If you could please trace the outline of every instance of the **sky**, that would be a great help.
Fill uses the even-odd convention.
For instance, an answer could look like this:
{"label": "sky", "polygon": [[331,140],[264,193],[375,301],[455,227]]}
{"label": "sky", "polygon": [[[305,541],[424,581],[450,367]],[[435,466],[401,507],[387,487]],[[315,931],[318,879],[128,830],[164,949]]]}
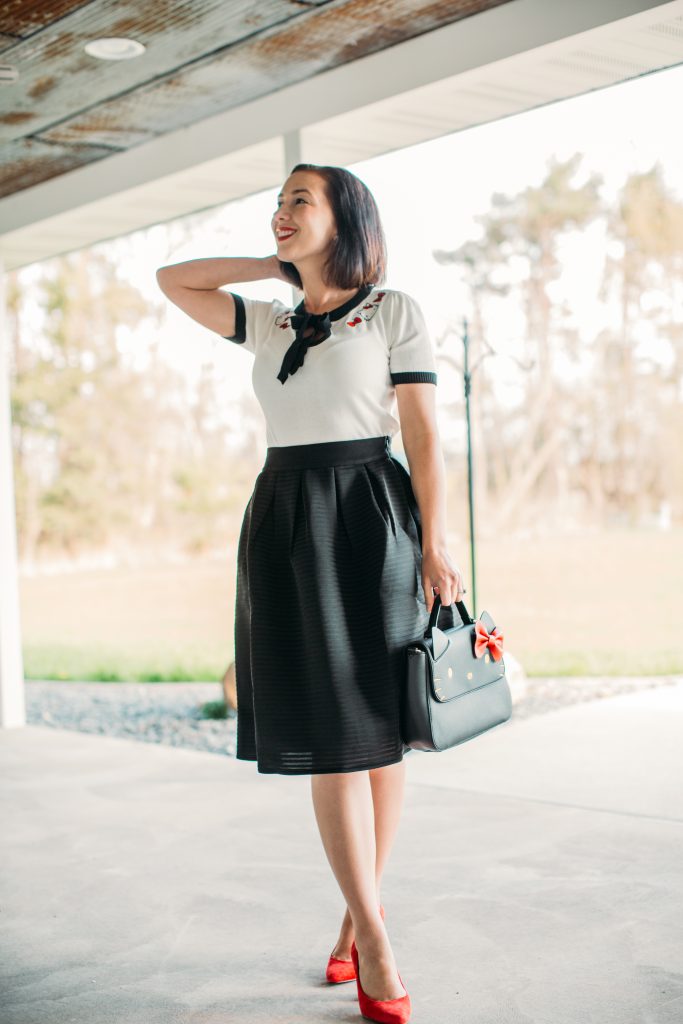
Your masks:
{"label": "sky", "polygon": [[[448,324],[458,325],[467,311],[465,294],[452,267],[440,267],[431,256],[434,249],[454,249],[481,233],[476,218],[487,212],[494,191],[512,195],[542,182],[552,156],[563,160],[578,152],[582,154],[581,177],[596,172],[604,178],[604,195],[614,196],[629,174],[648,170],[659,161],[669,190],[683,201],[683,150],[672,112],[683,107],[683,65],[615,85],[347,166],[367,184],[379,205],[390,257],[386,286],[411,293],[420,303],[433,338],[439,336]],[[266,256],[276,251],[269,223],[281,183],[269,190],[182,220],[189,239],[178,245],[179,225],[169,222],[100,244],[125,277],[150,301],[150,317],[133,332],[120,328],[120,346],[143,356],[146,339],[161,337],[163,356],[192,381],[203,359],[215,362],[225,392],[226,406],[251,386],[252,355],[194,322],[169,302],[158,289],[154,271],[163,264],[210,256]],[[581,333],[587,337],[599,330],[601,312],[595,295],[605,253],[598,236],[567,236],[560,290],[566,295]],[[500,355],[495,357],[501,397],[514,394],[518,370],[505,351],[514,353],[516,326],[507,316],[493,325],[490,340]],[[254,298],[291,300],[292,291],[284,282],[266,281],[239,285],[239,291]],[[463,390],[456,368],[439,366],[439,401],[450,401]],[[163,310],[161,328],[151,314],[155,308]],[[461,342],[452,338],[453,356],[460,357]],[[314,153],[305,157],[316,163]]]}

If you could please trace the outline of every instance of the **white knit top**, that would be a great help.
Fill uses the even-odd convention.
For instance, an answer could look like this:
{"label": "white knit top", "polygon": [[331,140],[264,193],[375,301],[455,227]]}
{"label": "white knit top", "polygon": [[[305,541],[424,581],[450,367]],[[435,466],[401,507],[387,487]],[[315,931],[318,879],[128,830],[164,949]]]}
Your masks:
{"label": "white knit top", "polygon": [[282,382],[278,377],[286,354],[297,338],[290,320],[305,311],[303,301],[294,309],[277,300],[267,301],[251,299],[232,292],[236,306],[235,335],[225,337],[255,355],[251,380],[266,421],[266,445],[284,446],[389,435],[393,437],[401,427],[395,413],[395,385],[412,382],[437,383],[435,352],[420,306],[412,297],[401,291],[366,285],[342,305],[328,313],[330,336],[305,348],[303,363]]}

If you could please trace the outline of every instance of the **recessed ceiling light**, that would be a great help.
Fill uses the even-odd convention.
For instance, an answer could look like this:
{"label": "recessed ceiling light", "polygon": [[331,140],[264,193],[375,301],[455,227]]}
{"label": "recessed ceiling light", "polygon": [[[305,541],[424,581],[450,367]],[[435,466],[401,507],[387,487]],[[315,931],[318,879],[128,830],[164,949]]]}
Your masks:
{"label": "recessed ceiling light", "polygon": [[146,47],[135,40],[123,37],[111,37],[93,40],[84,46],[85,51],[90,55],[102,60],[123,60],[136,57],[145,52]]}

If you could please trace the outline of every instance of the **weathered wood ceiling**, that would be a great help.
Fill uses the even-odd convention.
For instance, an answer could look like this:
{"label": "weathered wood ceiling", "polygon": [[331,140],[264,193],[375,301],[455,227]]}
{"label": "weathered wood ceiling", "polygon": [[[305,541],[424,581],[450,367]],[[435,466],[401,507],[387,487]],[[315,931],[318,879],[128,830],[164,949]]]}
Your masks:
{"label": "weathered wood ceiling", "polygon": [[[0,268],[15,269],[278,186],[298,160],[344,166],[683,63],[683,0],[519,0],[420,4],[415,0],[277,0],[148,4],[137,12],[131,3],[48,3],[0,0],[0,199]],[[85,43],[121,33],[148,46],[142,58],[120,62],[99,62],[85,53]],[[677,77],[672,80],[670,109],[652,110],[666,132],[683,100]],[[17,82],[3,82],[12,66],[20,73]]]}
{"label": "weathered wood ceiling", "polygon": [[[0,197],[11,195],[68,171],[110,156],[330,69],[502,4],[511,0],[205,0],[149,0],[143,4],[136,0],[79,2],[75,0],[8,0],[0,5],[0,64],[16,67],[18,80],[0,85]],[[147,52],[132,60],[102,61],[85,53],[84,44],[100,37],[128,37],[143,43]]]}

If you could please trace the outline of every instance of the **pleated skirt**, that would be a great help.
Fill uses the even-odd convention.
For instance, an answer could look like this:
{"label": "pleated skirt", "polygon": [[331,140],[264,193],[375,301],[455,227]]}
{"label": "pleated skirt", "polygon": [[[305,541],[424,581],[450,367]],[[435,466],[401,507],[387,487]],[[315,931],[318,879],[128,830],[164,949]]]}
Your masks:
{"label": "pleated skirt", "polygon": [[[407,466],[392,453],[390,436],[269,448],[245,511],[238,541],[234,640],[237,701],[237,759],[256,761],[258,772],[292,775],[358,771],[398,763],[410,750],[400,736],[400,703],[406,668],[406,646],[424,635],[428,617],[421,580],[421,521]],[[439,627],[453,626],[451,609],[441,609]]]}

